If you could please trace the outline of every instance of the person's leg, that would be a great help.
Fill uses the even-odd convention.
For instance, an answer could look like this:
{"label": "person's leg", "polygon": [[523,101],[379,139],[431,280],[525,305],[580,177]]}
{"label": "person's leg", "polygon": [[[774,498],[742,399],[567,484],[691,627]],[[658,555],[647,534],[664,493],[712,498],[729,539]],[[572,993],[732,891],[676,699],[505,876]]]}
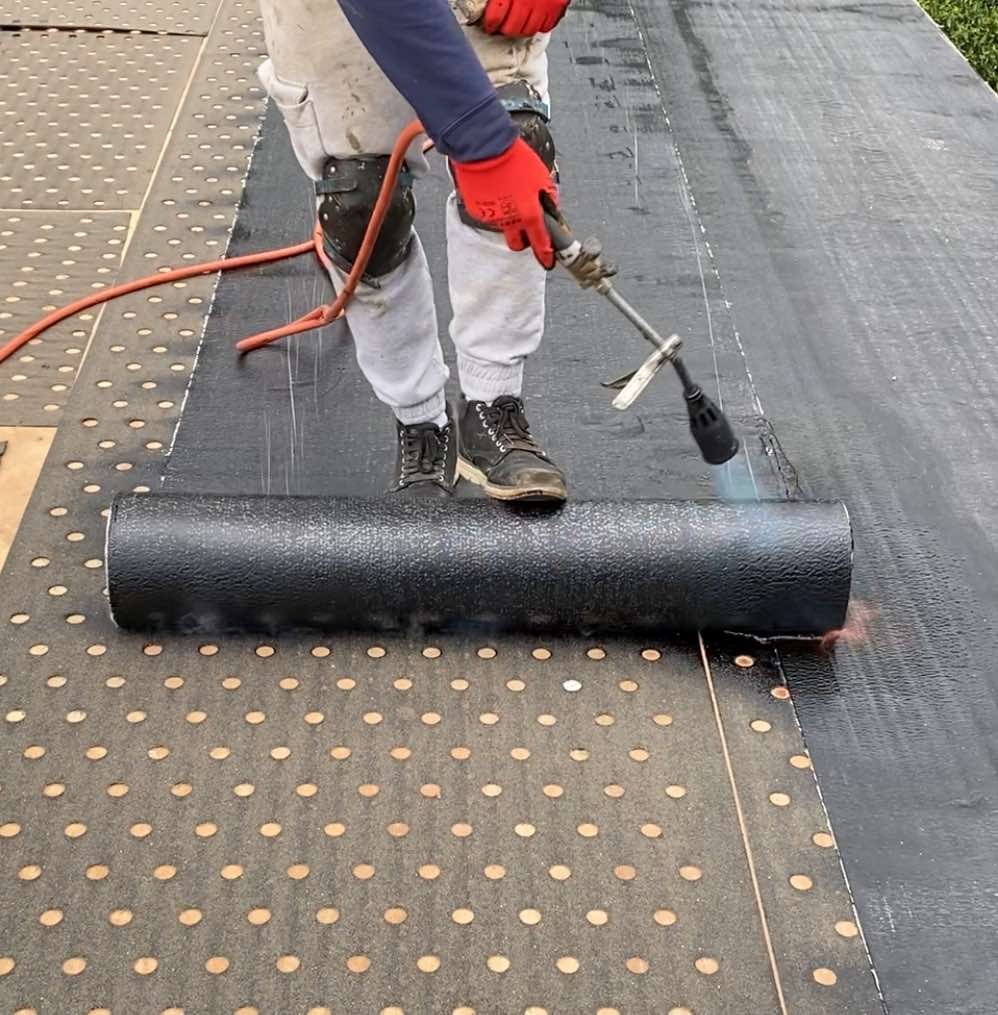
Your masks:
{"label": "person's leg", "polygon": [[[509,251],[501,233],[475,228],[460,216],[456,194],[451,195],[446,209],[450,296],[453,310],[450,333],[455,345],[462,391],[469,399],[490,401],[503,394],[520,396],[525,359],[538,349],[544,332],[546,273],[530,252]],[[547,36],[520,40],[488,35],[475,24],[466,26],[467,35],[495,86],[501,90],[522,81],[545,103],[548,99]],[[472,2],[465,4],[470,13],[485,5]]]}
{"label": "person's leg", "polygon": [[[485,488],[490,495],[504,499],[562,499],[565,495],[564,477],[530,434],[521,399],[524,363],[539,347],[544,333],[546,273],[530,252],[512,252],[501,234],[474,226],[463,212],[456,194],[449,196],[446,214],[450,295],[453,311],[450,333],[456,348],[458,369],[464,399],[461,408],[461,475]],[[473,23],[465,30],[493,82],[511,107],[525,137],[553,165],[554,148],[543,119],[528,107],[532,103],[548,104],[547,35],[520,40],[489,36]]]}
{"label": "person's leg", "polygon": [[[262,82],[284,117],[296,156],[318,194],[318,215],[333,266],[330,273],[337,292],[341,292],[363,237],[397,136],[416,116],[360,43],[335,0],[260,0],[269,57],[258,71]],[[437,495],[450,493],[456,481],[456,439],[448,419],[444,388],[449,375],[440,346],[432,284],[424,252],[412,228],[415,206],[411,192],[412,178],[425,172],[426,164],[418,141],[409,151],[406,174],[397,189],[364,280],[345,311],[359,365],[378,398],[392,409],[398,422],[398,455],[392,489]]]}
{"label": "person's leg", "polygon": [[[416,116],[362,47],[335,0],[260,0],[269,58],[260,69],[260,79],[284,117],[298,161],[320,194],[319,216],[327,236],[327,250],[337,255],[332,281],[339,292],[363,234],[384,168],[384,159],[371,158],[389,154],[400,131]],[[413,204],[405,186],[396,196],[368,274],[369,283],[361,284],[347,309],[347,319],[355,344],[359,365],[377,394],[405,424],[437,420],[445,410],[444,386],[449,375],[440,348],[431,280],[422,247],[411,230]],[[426,170],[418,142],[410,152],[409,167],[415,176]],[[348,180],[343,190],[333,180]]]}

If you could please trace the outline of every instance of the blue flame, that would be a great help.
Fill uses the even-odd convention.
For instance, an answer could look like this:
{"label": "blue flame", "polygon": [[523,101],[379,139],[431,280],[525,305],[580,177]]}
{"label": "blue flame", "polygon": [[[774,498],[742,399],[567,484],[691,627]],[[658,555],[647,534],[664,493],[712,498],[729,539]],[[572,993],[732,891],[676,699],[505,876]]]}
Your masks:
{"label": "blue flame", "polygon": [[747,502],[759,500],[756,483],[746,456],[739,455],[723,465],[711,468],[716,495],[723,500],[734,502]]}

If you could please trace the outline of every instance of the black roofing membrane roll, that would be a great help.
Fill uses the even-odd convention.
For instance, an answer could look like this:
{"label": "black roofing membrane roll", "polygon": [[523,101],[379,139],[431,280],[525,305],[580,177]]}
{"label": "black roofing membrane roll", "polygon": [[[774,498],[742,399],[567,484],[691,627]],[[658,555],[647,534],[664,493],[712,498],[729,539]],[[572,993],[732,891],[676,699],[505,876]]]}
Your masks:
{"label": "black roofing membrane roll", "polygon": [[766,637],[818,637],[843,625],[851,583],[853,546],[849,515],[841,504],[773,502],[605,501],[571,502],[556,510],[513,508],[483,500],[437,501],[397,498],[364,499],[153,494],[116,498],[109,519],[107,557],[109,599],[114,620],[124,630],[211,633],[242,631],[468,629],[529,632],[618,633],[734,630]]}

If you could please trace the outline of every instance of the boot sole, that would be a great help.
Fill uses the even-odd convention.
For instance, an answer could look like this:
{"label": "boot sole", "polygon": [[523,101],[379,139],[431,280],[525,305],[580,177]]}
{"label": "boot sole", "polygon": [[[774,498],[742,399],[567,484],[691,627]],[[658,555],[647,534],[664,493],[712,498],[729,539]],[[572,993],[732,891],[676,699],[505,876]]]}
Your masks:
{"label": "boot sole", "polygon": [[568,498],[564,486],[554,484],[546,485],[541,484],[525,488],[501,486],[490,482],[484,472],[462,457],[458,457],[458,474],[465,480],[484,489],[485,493],[491,498],[504,501],[539,502],[563,502]]}

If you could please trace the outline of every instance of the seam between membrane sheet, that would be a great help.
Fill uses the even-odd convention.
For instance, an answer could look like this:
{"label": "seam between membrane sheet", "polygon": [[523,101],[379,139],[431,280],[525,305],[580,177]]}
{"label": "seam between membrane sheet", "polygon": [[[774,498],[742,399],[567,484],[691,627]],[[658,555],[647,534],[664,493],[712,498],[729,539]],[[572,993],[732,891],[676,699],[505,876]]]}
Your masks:
{"label": "seam between membrane sheet", "polygon": [[748,867],[768,959],[779,1004],[782,1015],[789,1015],[785,999],[757,874],[746,823],[718,702],[711,669],[702,632],[697,636],[701,660],[731,791],[746,860]]}

